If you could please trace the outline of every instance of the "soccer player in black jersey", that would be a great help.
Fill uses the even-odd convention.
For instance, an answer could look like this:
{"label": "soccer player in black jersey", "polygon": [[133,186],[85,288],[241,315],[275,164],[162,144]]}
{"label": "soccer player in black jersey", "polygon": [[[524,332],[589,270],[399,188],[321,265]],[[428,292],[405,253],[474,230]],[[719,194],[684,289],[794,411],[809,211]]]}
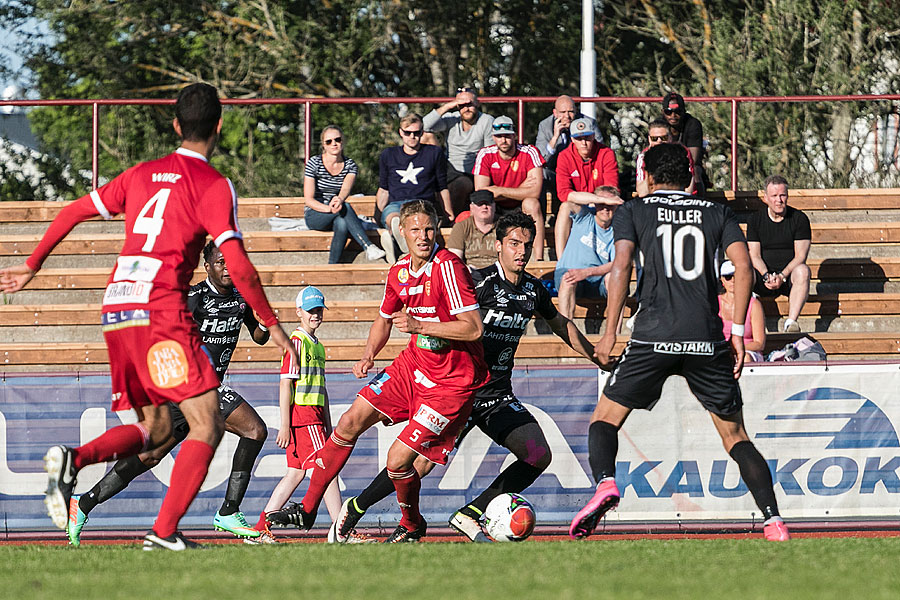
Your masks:
{"label": "soccer player in black jersey", "polygon": [[[614,216],[615,258],[608,279],[607,315],[619,315],[627,295],[634,256],[642,255],[643,273],[637,290],[640,300],[630,340],[610,376],[592,416],[588,439],[590,466],[598,486],[591,500],[573,519],[569,532],[574,539],[590,536],[603,514],[617,506],[620,496],[615,479],[615,461],[618,448],[618,432],[633,409],[652,409],[668,376],[682,374],[692,392],[710,414],[726,450],[737,463],[742,477],[765,519],[764,535],[767,540],[786,541],[790,534],[779,515],[769,467],[749,438],[743,425],[741,392],[738,382],[744,362],[743,332],[752,279],[747,243],[730,208],[685,193],[691,179],[687,155],[679,144],[661,144],[646,151],[645,166],[650,194],[623,205]],[[730,342],[725,342],[718,314],[716,252],[721,247],[734,266],[734,321]],[[609,365],[617,333],[609,325],[594,350],[600,364]]]}
{"label": "soccer player in black jersey", "polygon": [[[208,275],[206,280],[191,287],[188,293],[187,304],[200,330],[203,345],[221,382],[227,369],[242,326],[246,326],[256,344],[265,344],[270,334],[255,318],[252,311],[233,284],[220,251],[211,240],[203,249],[204,266]],[[223,504],[214,517],[213,524],[216,529],[230,532],[251,542],[261,534],[247,523],[239,508],[249,483],[251,470],[267,436],[267,427],[252,406],[229,386],[222,384],[218,387],[219,409],[227,430],[241,437],[233,458],[232,470]],[[71,506],[66,530],[71,544],[79,547],[81,532],[92,509],[125,489],[133,479],[157,465],[175,446],[186,438],[189,430],[186,419],[176,405],[170,403],[173,431],[170,439],[157,449],[121,460],[87,493]]]}
{"label": "soccer player in black jersey", "polygon": [[[546,289],[539,280],[525,271],[532,249],[536,225],[531,217],[517,211],[501,217],[497,223],[495,248],[499,256],[496,264],[472,272],[484,330],[482,341],[486,361],[491,372],[491,381],[476,392],[472,413],[457,441],[457,447],[471,428],[478,427],[498,444],[510,450],[518,458],[498,476],[484,492],[452,515],[448,524],[473,541],[487,541],[480,525],[481,517],[489,502],[501,493],[522,491],[532,484],[550,464],[551,456],[549,445],[536,419],[513,394],[511,379],[515,352],[529,322],[536,313],[548,323],[553,332],[584,357],[596,363],[591,344],[570,320],[556,310]],[[393,487],[384,469],[359,496],[345,501],[329,532],[328,542],[344,543],[367,509],[393,492]],[[419,458],[414,465],[423,477],[435,464]]]}

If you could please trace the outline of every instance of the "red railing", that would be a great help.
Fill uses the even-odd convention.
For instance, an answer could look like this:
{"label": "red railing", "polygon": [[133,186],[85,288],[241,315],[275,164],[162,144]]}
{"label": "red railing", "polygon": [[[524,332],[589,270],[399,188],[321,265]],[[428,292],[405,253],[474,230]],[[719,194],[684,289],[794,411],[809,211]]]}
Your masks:
{"label": "red railing", "polygon": [[[710,97],[685,97],[687,103],[731,103],[731,190],[738,191],[738,171],[737,167],[739,119],[738,105],[745,103],[892,101],[900,100],[900,94],[889,94],[881,95],[868,94],[860,95],[751,96],[737,97],[714,96]],[[226,99],[222,102],[228,105],[304,105],[305,156],[309,156],[311,152],[311,109],[313,104],[398,104],[402,103],[441,104],[453,99],[445,97],[391,97],[387,98],[288,98],[266,99]],[[95,189],[98,184],[99,113],[100,106],[129,105],[158,105],[175,104],[173,99],[87,99],[83,100],[28,100],[0,101],[0,106],[92,106],[92,184]],[[478,100],[483,103],[516,104],[519,142],[524,142],[524,104],[529,103],[553,103],[557,97],[533,97],[507,96],[503,97],[483,97]],[[575,101],[608,104],[641,103],[660,103],[661,97],[575,97]]]}

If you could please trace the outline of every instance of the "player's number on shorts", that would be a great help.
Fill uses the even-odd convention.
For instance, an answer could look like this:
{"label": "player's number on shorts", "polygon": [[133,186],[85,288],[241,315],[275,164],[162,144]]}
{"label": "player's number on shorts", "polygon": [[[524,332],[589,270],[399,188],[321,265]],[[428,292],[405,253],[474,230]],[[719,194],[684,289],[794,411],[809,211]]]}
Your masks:
{"label": "player's number on shorts", "polygon": [[[671,279],[674,271],[683,280],[690,281],[699,277],[703,271],[704,234],[700,228],[693,225],[685,225],[678,228],[673,234],[673,224],[662,224],[657,229],[657,237],[662,237],[662,249],[665,266],[666,277]],[[693,266],[690,270],[685,266],[686,242],[688,237],[693,239]]]}
{"label": "player's number on shorts", "polygon": [[[143,234],[148,236],[141,250],[147,252],[152,251],[157,237],[161,234],[164,222],[163,216],[171,190],[170,188],[162,188],[157,193],[152,196],[142,208],[137,218],[133,227],[133,232],[137,234]],[[147,214],[150,210],[152,206],[153,212],[152,217],[148,217]]]}

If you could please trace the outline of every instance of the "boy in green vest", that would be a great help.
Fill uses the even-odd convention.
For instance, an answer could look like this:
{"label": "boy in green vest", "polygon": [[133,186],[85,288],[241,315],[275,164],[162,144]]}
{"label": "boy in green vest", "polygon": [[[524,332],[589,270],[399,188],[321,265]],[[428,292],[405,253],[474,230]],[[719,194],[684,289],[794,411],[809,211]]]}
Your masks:
{"label": "boy in green vest", "polygon": [[[323,292],[309,285],[299,293],[296,299],[296,311],[301,323],[290,336],[299,356],[299,364],[295,363],[288,352],[282,357],[279,393],[280,425],[276,441],[278,446],[286,450],[288,470],[286,474],[276,486],[255,528],[263,533],[259,538],[248,538],[248,543],[278,543],[268,528],[266,514],[282,508],[303,479],[331,431],[331,426],[325,381],[325,348],[314,335],[324,320],[325,302]],[[324,494],[324,500],[330,514],[335,518],[342,504],[336,477]]]}

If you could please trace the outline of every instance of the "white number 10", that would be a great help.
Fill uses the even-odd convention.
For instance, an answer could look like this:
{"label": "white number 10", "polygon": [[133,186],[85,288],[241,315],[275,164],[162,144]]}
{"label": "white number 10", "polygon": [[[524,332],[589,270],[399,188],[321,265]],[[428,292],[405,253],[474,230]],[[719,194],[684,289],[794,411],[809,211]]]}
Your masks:
{"label": "white number 10", "polygon": [[[148,200],[141,210],[133,226],[133,232],[137,234],[144,234],[148,236],[141,250],[147,252],[152,251],[155,244],[156,239],[162,231],[164,222],[163,216],[171,190],[170,188],[162,188]],[[152,217],[146,216],[152,206],[154,208]]]}
{"label": "white number 10", "polygon": [[[673,235],[672,230],[672,224],[662,224],[657,229],[657,237],[662,237],[662,249],[667,279],[673,277],[673,269],[681,279],[689,281],[697,278],[703,273],[704,236],[701,229],[693,225],[686,225],[679,228]],[[694,250],[693,267],[689,271],[685,266],[685,241],[688,236],[692,237]]]}

